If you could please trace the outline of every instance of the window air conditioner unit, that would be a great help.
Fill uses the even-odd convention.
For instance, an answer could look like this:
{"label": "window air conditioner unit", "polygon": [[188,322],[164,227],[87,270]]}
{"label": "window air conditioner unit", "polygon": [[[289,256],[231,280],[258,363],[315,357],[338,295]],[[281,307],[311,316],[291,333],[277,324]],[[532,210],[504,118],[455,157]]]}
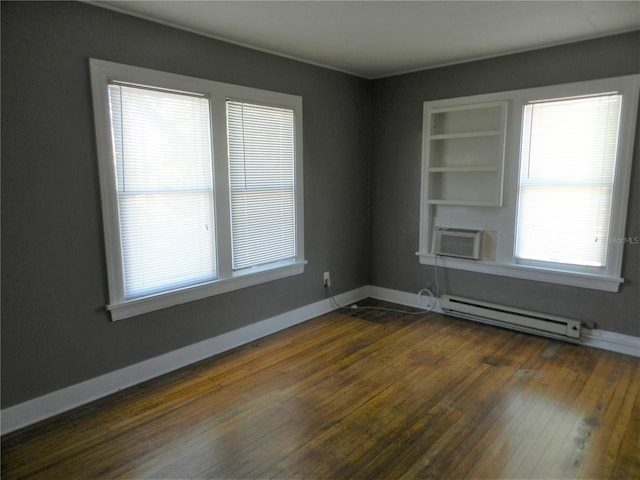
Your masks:
{"label": "window air conditioner unit", "polygon": [[480,259],[482,231],[461,229],[436,227],[434,231],[432,253],[436,255],[449,256],[471,259]]}

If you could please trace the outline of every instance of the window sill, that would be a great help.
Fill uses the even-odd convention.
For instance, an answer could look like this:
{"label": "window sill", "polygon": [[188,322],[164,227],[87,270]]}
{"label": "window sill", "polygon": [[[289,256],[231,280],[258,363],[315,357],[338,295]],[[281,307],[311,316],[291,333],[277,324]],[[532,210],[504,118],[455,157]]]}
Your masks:
{"label": "window sill", "polygon": [[[620,284],[624,282],[624,278],[614,277],[607,277],[598,275],[564,271],[553,270],[537,267],[511,264],[507,264],[481,260],[470,260],[451,257],[444,257],[438,256],[437,265],[441,267],[489,274],[521,279],[530,280],[611,292],[618,292]],[[430,265],[436,265],[436,259],[435,255],[421,252],[417,252],[421,264]]]}
{"label": "window sill", "polygon": [[120,302],[115,302],[107,306],[113,321],[124,319],[157,310],[240,289],[278,279],[303,273],[306,261],[288,261],[240,272],[229,278],[219,279],[212,282],[154,295]]}

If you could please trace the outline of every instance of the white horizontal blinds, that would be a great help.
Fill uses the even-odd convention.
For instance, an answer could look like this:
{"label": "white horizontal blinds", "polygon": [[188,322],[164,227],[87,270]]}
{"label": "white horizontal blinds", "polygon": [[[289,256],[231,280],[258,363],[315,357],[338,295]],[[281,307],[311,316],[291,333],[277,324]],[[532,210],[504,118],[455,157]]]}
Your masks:
{"label": "white horizontal blinds", "polygon": [[127,299],[203,282],[216,278],[216,264],[209,100],[201,96],[129,85],[110,84],[109,91],[114,152],[117,176],[117,188],[124,276],[124,294]]}
{"label": "white horizontal blinds", "polygon": [[291,109],[228,101],[227,108],[232,241],[232,269],[237,270],[295,257],[295,183],[294,114]]}
{"label": "white horizontal blinds", "polygon": [[606,260],[614,174],[617,150],[619,122],[622,96],[618,94],[603,94],[598,96],[531,103],[524,110],[518,209],[516,256],[523,259],[591,267],[604,267]]}

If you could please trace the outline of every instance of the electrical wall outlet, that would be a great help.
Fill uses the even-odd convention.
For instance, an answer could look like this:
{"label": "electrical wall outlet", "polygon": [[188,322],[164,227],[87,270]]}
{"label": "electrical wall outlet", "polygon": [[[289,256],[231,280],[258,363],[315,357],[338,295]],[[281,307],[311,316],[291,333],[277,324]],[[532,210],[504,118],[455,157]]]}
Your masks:
{"label": "electrical wall outlet", "polygon": [[323,285],[326,287],[330,287],[331,285],[331,283],[330,272],[326,271],[328,272],[324,272],[323,277]]}

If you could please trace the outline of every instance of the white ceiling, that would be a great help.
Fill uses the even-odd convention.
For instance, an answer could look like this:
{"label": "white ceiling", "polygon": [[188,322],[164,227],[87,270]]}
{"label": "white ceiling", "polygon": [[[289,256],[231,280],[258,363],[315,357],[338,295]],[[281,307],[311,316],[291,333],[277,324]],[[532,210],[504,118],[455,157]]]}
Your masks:
{"label": "white ceiling", "polygon": [[437,1],[150,1],[95,1],[91,3],[237,44],[372,79],[439,66],[495,56],[640,29],[640,0],[628,1],[486,1],[482,0],[468,1],[441,0]]}

